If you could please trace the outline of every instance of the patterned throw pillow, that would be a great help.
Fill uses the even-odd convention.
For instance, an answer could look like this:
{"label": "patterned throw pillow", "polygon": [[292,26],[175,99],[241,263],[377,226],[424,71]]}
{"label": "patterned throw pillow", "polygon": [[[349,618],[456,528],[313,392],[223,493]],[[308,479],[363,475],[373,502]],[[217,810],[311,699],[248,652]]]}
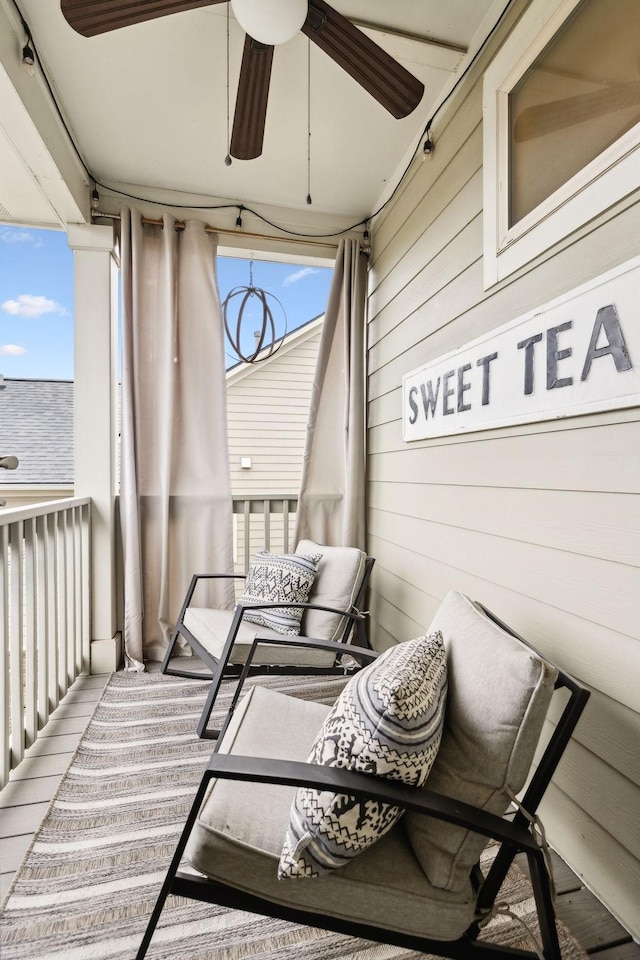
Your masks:
{"label": "patterned throw pillow", "polygon": [[[263,550],[258,551],[248,571],[244,592],[238,602],[242,604],[252,604],[261,602],[306,603],[308,598],[322,554],[304,555],[289,554],[274,555]],[[247,611],[244,615],[244,619],[263,626],[285,635],[298,635],[303,612],[302,607],[284,607]]]}
{"label": "patterned throw pillow", "polygon": [[[417,786],[424,784],[439,747],[443,727],[447,686],[446,656],[442,636],[439,632],[392,647],[350,680],[334,704],[315,740],[308,762],[351,769]],[[299,788],[292,804],[289,826],[280,859],[278,874],[280,878],[314,877],[343,865],[386,833],[403,814],[400,808],[376,801],[307,788]]]}

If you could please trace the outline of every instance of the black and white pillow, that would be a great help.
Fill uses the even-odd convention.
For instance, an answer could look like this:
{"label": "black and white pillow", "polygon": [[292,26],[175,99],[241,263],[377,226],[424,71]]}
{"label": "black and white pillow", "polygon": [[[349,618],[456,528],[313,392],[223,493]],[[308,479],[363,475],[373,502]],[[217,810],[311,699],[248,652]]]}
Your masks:
{"label": "black and white pillow", "polygon": [[[275,555],[264,550],[258,551],[249,569],[243,594],[239,600],[239,604],[252,604],[261,602],[278,603],[306,603],[311,589],[322,554],[304,555],[291,554]],[[288,607],[247,610],[244,619],[266,627],[284,635],[299,635],[303,611],[302,607]]]}
{"label": "black and white pillow", "polygon": [[[424,784],[436,756],[442,734],[447,687],[446,653],[440,632],[400,644],[388,650],[349,681],[333,706],[315,740],[308,762],[351,769],[417,786]],[[292,804],[290,821],[279,863],[278,876],[282,878],[314,877],[343,865],[386,833],[402,815],[402,809],[376,801],[307,788],[299,788]]]}

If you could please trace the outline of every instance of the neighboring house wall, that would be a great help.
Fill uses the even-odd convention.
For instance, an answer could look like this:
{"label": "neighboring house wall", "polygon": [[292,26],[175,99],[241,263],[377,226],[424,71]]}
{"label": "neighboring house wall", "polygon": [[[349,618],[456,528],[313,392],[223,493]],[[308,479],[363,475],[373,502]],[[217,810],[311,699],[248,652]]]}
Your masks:
{"label": "neighboring house wall", "polygon": [[[241,364],[227,372],[230,470],[233,495],[250,498],[277,497],[298,497],[309,405],[323,318],[318,317],[292,332],[272,357],[251,365]],[[25,379],[0,379],[0,456],[18,456],[19,466],[14,471],[0,470],[0,499],[5,499],[7,507],[24,505],[73,495],[74,386],[72,381]],[[272,544],[281,550],[283,541],[282,524],[276,520],[272,527]],[[260,523],[255,523],[256,531],[251,543],[256,549],[263,545],[264,537],[258,530]],[[248,469],[241,466],[241,458],[249,458],[252,466]],[[242,523],[240,519],[240,535],[242,544]]]}
{"label": "neighboring house wall", "polygon": [[0,384],[0,456],[18,456],[19,466],[14,470],[0,470],[0,498],[6,500],[6,508],[73,496],[74,472],[74,385],[72,381],[24,379],[3,379]]}
{"label": "neighboring house wall", "polygon": [[457,589],[486,604],[547,655],[586,682],[594,692],[553,783],[542,813],[552,844],[636,936],[640,936],[640,751],[638,558],[640,417],[638,407],[404,444],[402,437],[402,375],[581,285],[639,253],[640,191],[611,207],[558,246],[489,290],[483,290],[483,173],[482,72],[506,35],[503,28],[434,126],[435,151],[422,162],[414,163],[400,191],[375,225],[368,303],[368,551],[376,557],[371,602],[374,646],[381,648],[424,632],[447,590]]}
{"label": "neighboring house wall", "polygon": [[[250,365],[243,364],[227,373],[227,395],[231,481],[234,497],[260,498],[269,497],[298,497],[311,391],[319,346],[323,318],[319,317],[295,331],[286,339],[279,351],[270,358]],[[271,521],[270,538],[271,550],[277,552],[284,548],[283,518],[276,516]],[[244,517],[236,514],[236,548],[238,569],[244,569]],[[265,543],[261,517],[253,517],[250,556]],[[251,466],[247,469],[240,466],[243,459],[250,459]],[[289,525],[289,535],[293,533],[294,519],[292,514]],[[289,538],[289,547],[292,551],[295,545]]]}

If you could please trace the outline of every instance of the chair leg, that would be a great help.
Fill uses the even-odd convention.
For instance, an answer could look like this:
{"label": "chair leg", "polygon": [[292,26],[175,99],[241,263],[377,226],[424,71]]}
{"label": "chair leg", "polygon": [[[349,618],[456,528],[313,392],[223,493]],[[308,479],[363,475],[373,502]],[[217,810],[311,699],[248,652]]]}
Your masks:
{"label": "chair leg", "polygon": [[218,731],[207,731],[207,725],[225,673],[244,613],[243,606],[237,605],[224,647],[216,666],[212,671],[213,676],[210,688],[196,729],[198,736],[202,739],[218,739]]}
{"label": "chair leg", "polygon": [[210,778],[205,774],[202,779],[172,859],[160,892],[148,923],[136,956],[135,960],[144,960],[167,898],[170,892],[193,826],[203,801]]}
{"label": "chair leg", "polygon": [[197,725],[196,731],[199,738],[204,739],[217,739],[219,734],[218,730],[208,730],[207,727],[214,704],[217,697],[224,674],[225,661],[221,660],[218,664],[214,674],[200,718]]}
{"label": "chair leg", "polygon": [[160,672],[164,674],[167,670],[172,654],[180,633],[180,626],[183,622],[185,614],[189,606],[199,579],[198,575],[193,575],[188,588],[167,650],[163,659]]}
{"label": "chair leg", "polygon": [[170,642],[161,665],[160,671],[163,675],[167,670],[171,657],[179,635],[179,624],[177,624],[174,629]]}
{"label": "chair leg", "polygon": [[555,918],[555,913],[548,874],[542,851],[537,854],[528,854],[527,856],[532,886],[537,907],[538,921],[543,947],[544,960],[561,960],[561,953]]}
{"label": "chair leg", "polygon": [[170,891],[170,887],[173,880],[174,871],[170,878],[168,875],[165,879],[161,893],[157,900],[152,913],[139,948],[136,954],[136,960],[144,960],[167,897]]}

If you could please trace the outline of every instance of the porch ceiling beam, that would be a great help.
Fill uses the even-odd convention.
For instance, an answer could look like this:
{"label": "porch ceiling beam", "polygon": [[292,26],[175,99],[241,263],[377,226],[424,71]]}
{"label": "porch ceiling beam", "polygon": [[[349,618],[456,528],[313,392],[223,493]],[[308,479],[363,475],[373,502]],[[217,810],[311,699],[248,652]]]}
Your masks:
{"label": "porch ceiling beam", "polygon": [[[89,186],[85,171],[67,134],[37,64],[34,75],[30,75],[22,62],[21,52],[27,38],[12,5],[5,0],[0,0],[0,125],[6,144],[14,153],[32,184],[34,198],[38,193],[43,201],[42,210],[50,210],[49,223],[63,225],[69,222],[86,222],[90,220]],[[8,209],[11,218],[24,223],[19,209]]]}
{"label": "porch ceiling beam", "polygon": [[384,34],[405,39],[417,44],[437,47],[452,51],[459,54],[466,54],[468,48],[464,45],[425,34],[419,34],[412,32],[365,20],[349,17],[350,22],[359,28],[367,30],[373,33]]}

